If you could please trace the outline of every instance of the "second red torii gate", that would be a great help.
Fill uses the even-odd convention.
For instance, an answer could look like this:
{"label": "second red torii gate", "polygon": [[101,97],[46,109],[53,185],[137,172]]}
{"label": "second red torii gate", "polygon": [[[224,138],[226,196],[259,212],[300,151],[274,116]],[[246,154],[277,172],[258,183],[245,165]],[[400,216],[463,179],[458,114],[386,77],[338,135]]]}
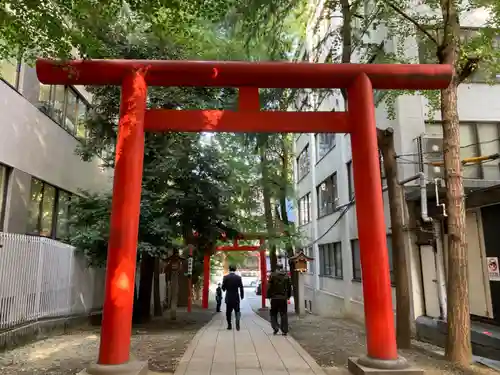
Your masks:
{"label": "second red torii gate", "polygon": [[[331,133],[338,132],[351,134],[353,169],[362,276],[367,348],[367,356],[358,362],[370,367],[384,369],[405,367],[405,361],[398,357],[396,343],[382,194],[373,97],[373,89],[426,90],[445,89],[451,81],[452,67],[448,65],[360,64],[330,64],[275,62],[247,62],[128,60],[86,60],[62,62],[38,59],[36,68],[40,83],[63,85],[120,85],[122,89],[119,127],[116,152],[110,232],[107,261],[105,296],[98,363],[91,372],[98,373],[101,365],[106,373],[127,369],[129,374],[144,372],[144,366],[130,362],[131,325],[141,191],[145,131],[196,131]],[[147,86],[235,87],[239,89],[239,112],[231,111],[203,110],[191,111],[147,109]],[[347,90],[348,112],[277,112],[260,111],[258,88],[338,88]]]}
{"label": "second red torii gate", "polygon": [[[268,236],[265,234],[245,234],[241,233],[233,239],[233,245],[222,245],[215,248],[215,252],[238,251],[259,251],[259,266],[262,285],[261,286],[262,290],[261,297],[261,307],[262,309],[266,308],[267,280],[267,272],[266,251],[264,248],[264,238]],[[210,263],[211,254],[205,251],[204,258],[204,270],[203,275],[204,279],[203,283],[202,300],[202,308],[207,309],[209,304],[209,287],[211,270],[210,266],[211,262]],[[239,240],[255,240],[259,239],[259,245],[239,245]],[[220,239],[225,240],[227,239],[223,234]]]}

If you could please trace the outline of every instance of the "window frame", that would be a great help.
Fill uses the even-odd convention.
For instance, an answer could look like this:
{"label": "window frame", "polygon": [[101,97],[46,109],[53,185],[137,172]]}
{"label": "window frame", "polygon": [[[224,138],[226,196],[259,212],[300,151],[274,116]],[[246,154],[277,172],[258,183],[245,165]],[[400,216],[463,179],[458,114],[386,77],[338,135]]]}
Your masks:
{"label": "window frame", "polygon": [[[91,106],[85,98],[72,86],[54,85],[44,85],[45,87],[49,86],[49,98],[46,104],[40,101],[40,96],[41,90],[39,90],[38,101],[38,106],[39,110],[49,117],[69,134],[80,141],[84,141],[88,135],[88,130],[85,124],[84,129],[85,136],[81,138],[78,134],[80,111],[80,106],[82,105],[86,108],[85,112],[87,117]],[[73,124],[73,129],[69,129],[66,122],[68,120],[69,98],[70,94],[74,96],[76,100],[75,104],[76,114],[76,123]],[[62,110],[60,116],[56,114],[54,104],[55,106],[55,100],[56,90],[62,86],[64,90],[64,97],[62,103]]]}
{"label": "window frame", "polygon": [[353,167],[352,160],[351,160],[346,163],[346,164],[348,179],[348,187],[349,201],[355,199],[355,189],[354,182]]}
{"label": "window frame", "polygon": [[[330,153],[336,146],[337,137],[337,133],[316,133],[315,135],[316,151],[316,164],[318,163]],[[321,143],[321,137],[324,136],[333,136],[333,144],[328,147],[328,149],[326,149],[322,155],[320,153],[321,147],[319,146],[323,143]]]}
{"label": "window frame", "polygon": [[[317,200],[317,210],[318,208],[317,218],[319,219],[332,214],[337,211],[338,201],[338,185],[337,172],[335,172],[329,176],[318,185],[316,186]],[[327,187],[331,180],[331,184],[333,193],[333,202],[326,202],[326,208],[324,211],[321,209],[324,203],[323,200],[323,196],[321,193],[322,190],[321,187],[325,183]],[[331,207],[330,209],[327,207]]]}
{"label": "window frame", "polygon": [[[10,64],[15,67],[15,77],[14,82],[13,84],[6,79],[4,78],[0,75],[0,80],[1,80],[8,85],[13,89],[16,91],[19,91],[22,66],[22,60],[20,56],[18,56],[15,60],[15,65],[14,63]],[[0,64],[4,61],[10,63],[8,59],[0,59]]]}
{"label": "window frame", "polygon": [[342,280],[343,278],[343,268],[342,247],[341,242],[337,241],[318,245],[320,268],[320,272],[319,276],[332,278]]}
{"label": "window frame", "polygon": [[8,194],[8,190],[12,168],[0,163],[0,232],[2,232],[4,227],[6,211],[7,202]]}
{"label": "window frame", "polygon": [[[309,174],[311,169],[310,160],[309,148],[309,144],[307,144],[302,150],[299,154],[296,159],[297,167],[297,182],[299,182]],[[305,157],[305,161],[304,168],[301,167],[301,162],[303,157]]]}
{"label": "window frame", "polygon": [[[299,226],[302,226],[308,224],[312,221],[311,204],[311,193],[309,192],[305,194],[298,200],[299,215],[299,219],[298,221]],[[303,217],[302,213],[305,213],[305,217]],[[305,205],[305,212],[304,209],[304,203]]]}
{"label": "window frame", "polygon": [[[461,146],[461,158],[472,157],[491,154],[493,152],[484,150],[486,147],[496,143],[499,150],[493,153],[500,152],[500,122],[496,121],[460,121],[459,125],[461,130],[461,134],[464,134],[463,127],[470,127],[470,133],[472,136],[471,142]],[[497,159],[481,163],[467,165],[463,170],[463,174],[464,180],[475,180],[490,179],[495,180],[498,178],[492,177],[486,177],[485,168],[490,168],[496,165],[500,179],[500,160]],[[425,134],[432,135],[442,136],[441,121],[427,121],[425,124],[426,127]],[[481,125],[489,125],[496,126],[496,137],[492,139],[482,139],[482,133],[480,130]],[[464,155],[462,152],[463,149],[472,150],[472,155]],[[438,129],[433,129],[436,125]],[[464,139],[463,135],[460,142]]]}
{"label": "window frame", "polygon": [[[34,231],[28,230],[32,228],[29,228],[26,232],[27,235],[49,238],[61,241],[62,237],[58,236],[59,208],[61,193],[68,195],[68,221],[70,216],[70,203],[74,194],[33,176],[31,178],[31,185],[36,181],[41,183],[41,198],[37,210],[37,223]],[[54,201],[51,210],[51,214],[50,235],[44,235],[41,233],[43,216],[43,207],[45,196],[45,191],[46,187],[54,188]],[[31,219],[31,203],[33,203],[32,191],[30,188],[30,221]],[[67,232],[69,234],[69,226]]]}

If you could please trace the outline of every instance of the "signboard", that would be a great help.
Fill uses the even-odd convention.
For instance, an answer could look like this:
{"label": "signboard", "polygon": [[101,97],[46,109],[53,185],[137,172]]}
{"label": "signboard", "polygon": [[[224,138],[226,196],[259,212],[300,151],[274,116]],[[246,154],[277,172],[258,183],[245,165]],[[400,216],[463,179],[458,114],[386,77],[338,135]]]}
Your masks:
{"label": "signboard", "polygon": [[500,281],[500,274],[498,257],[487,257],[488,276],[490,281]]}
{"label": "signboard", "polygon": [[188,275],[192,275],[193,267],[193,259],[194,258],[190,257],[188,259],[188,268],[187,273]]}

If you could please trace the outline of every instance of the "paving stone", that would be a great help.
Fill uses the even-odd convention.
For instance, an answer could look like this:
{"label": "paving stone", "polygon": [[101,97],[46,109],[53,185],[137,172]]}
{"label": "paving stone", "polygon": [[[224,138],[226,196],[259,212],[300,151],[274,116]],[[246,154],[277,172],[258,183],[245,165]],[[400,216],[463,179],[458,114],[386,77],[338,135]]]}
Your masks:
{"label": "paving stone", "polygon": [[291,337],[273,336],[271,328],[267,322],[255,314],[244,299],[242,306],[242,318],[240,331],[226,329],[225,314],[217,314],[210,323],[197,336],[181,361],[181,365],[174,375],[298,375],[324,375],[320,368]]}

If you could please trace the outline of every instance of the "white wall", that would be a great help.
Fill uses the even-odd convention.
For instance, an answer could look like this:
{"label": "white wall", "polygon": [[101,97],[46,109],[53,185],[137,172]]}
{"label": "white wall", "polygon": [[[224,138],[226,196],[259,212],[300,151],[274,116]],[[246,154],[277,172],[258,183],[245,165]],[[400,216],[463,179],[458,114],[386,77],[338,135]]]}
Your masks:
{"label": "white wall", "polygon": [[102,171],[100,167],[100,160],[96,159],[89,163],[83,162],[79,156],[74,153],[79,142],[22,96],[0,80],[0,112],[2,119],[0,139],[0,163],[15,168],[65,190],[75,193],[80,189],[95,191],[99,191],[110,188],[112,181],[110,171]]}

